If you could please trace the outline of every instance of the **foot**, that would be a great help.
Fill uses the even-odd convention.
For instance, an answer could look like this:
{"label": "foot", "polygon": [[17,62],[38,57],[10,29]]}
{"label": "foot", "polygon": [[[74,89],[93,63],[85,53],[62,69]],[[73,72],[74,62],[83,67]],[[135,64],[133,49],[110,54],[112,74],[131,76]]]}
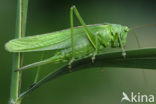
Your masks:
{"label": "foot", "polygon": [[95,52],[92,57],[91,60],[92,58],[92,63],[94,63],[94,62],[96,58],[97,57],[95,57],[97,53]]}
{"label": "foot", "polygon": [[125,60],[126,57],[126,52],[122,52],[122,56],[123,56]]}
{"label": "foot", "polygon": [[75,58],[73,58],[69,61],[68,66],[69,72],[71,72],[72,65],[70,65],[74,62]]}

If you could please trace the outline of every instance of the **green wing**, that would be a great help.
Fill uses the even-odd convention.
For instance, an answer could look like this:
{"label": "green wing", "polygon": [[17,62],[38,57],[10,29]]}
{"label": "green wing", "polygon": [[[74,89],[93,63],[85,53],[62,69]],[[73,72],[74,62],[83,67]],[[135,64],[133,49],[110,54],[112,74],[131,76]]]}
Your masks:
{"label": "green wing", "polygon": [[[12,52],[26,52],[37,51],[50,50],[63,49],[71,47],[71,40],[70,29],[66,29],[64,30],[63,30],[55,32],[44,34],[32,36],[24,37],[19,39],[15,39],[11,40],[7,43],[6,43],[5,47],[7,51]],[[82,41],[76,36],[85,36],[86,39],[86,36],[82,27],[78,26],[80,27],[75,27],[74,30],[74,35],[75,41],[80,41],[78,42]],[[98,29],[102,29],[100,27],[104,28],[103,26],[105,25],[101,25],[97,24],[98,25],[89,25],[87,26],[90,31],[92,32],[94,31],[95,33]]]}
{"label": "green wing", "polygon": [[[19,39],[15,39],[11,40],[7,43],[6,42],[5,48],[10,52],[22,52],[37,51],[48,50],[52,50],[64,48],[68,47],[70,44],[70,42],[68,41],[70,38],[70,31],[68,30],[63,30],[61,31],[50,33],[38,35],[25,37]],[[63,41],[63,45],[62,43]]]}

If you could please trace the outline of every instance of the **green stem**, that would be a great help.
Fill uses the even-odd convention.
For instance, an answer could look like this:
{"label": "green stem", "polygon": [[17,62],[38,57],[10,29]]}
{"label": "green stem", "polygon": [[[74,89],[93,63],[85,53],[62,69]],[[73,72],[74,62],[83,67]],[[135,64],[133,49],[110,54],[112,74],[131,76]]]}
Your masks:
{"label": "green stem", "polygon": [[[15,70],[20,67],[21,67],[22,63],[23,55],[20,53],[14,53],[13,55],[13,59],[12,74],[11,82],[10,97],[10,102],[8,103],[13,104],[19,104],[21,103],[21,99],[17,99],[19,98],[20,91],[21,81],[21,73],[19,72],[14,72],[14,70]],[[20,38],[24,36],[25,35],[26,27],[27,10],[28,4],[28,0],[17,0],[17,12],[16,27],[16,31],[15,38]]]}

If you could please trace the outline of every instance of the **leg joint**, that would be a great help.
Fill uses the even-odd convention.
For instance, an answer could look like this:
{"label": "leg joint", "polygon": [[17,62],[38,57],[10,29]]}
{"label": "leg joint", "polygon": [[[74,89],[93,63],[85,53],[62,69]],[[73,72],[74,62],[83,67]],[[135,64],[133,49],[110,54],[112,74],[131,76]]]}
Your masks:
{"label": "leg joint", "polygon": [[77,7],[74,5],[73,6],[72,5],[70,9],[72,10]]}

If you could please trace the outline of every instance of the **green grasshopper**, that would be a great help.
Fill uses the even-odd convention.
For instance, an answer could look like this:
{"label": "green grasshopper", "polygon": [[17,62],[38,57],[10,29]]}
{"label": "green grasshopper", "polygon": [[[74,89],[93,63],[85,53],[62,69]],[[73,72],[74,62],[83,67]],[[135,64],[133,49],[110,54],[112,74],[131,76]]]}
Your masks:
{"label": "green grasshopper", "polygon": [[[59,62],[68,62],[70,66],[74,60],[79,59],[86,57],[92,57],[92,61],[94,61],[96,55],[103,51],[108,47],[121,47],[122,53],[122,54],[125,58],[126,54],[124,47],[126,43],[126,39],[129,29],[127,26],[123,26],[116,24],[102,24],[86,25],[84,21],[80,15],[76,7],[72,6],[70,10],[70,22],[71,28],[60,31],[45,34],[32,36],[24,37],[23,37],[19,39],[14,39],[6,43],[5,47],[7,51],[12,52],[27,52],[38,51],[53,50],[57,50],[56,54],[53,56],[47,59],[27,65],[17,69],[18,71],[30,68],[39,66],[50,63]],[[73,15],[74,13],[82,26],[76,27],[74,27],[73,19]]]}

